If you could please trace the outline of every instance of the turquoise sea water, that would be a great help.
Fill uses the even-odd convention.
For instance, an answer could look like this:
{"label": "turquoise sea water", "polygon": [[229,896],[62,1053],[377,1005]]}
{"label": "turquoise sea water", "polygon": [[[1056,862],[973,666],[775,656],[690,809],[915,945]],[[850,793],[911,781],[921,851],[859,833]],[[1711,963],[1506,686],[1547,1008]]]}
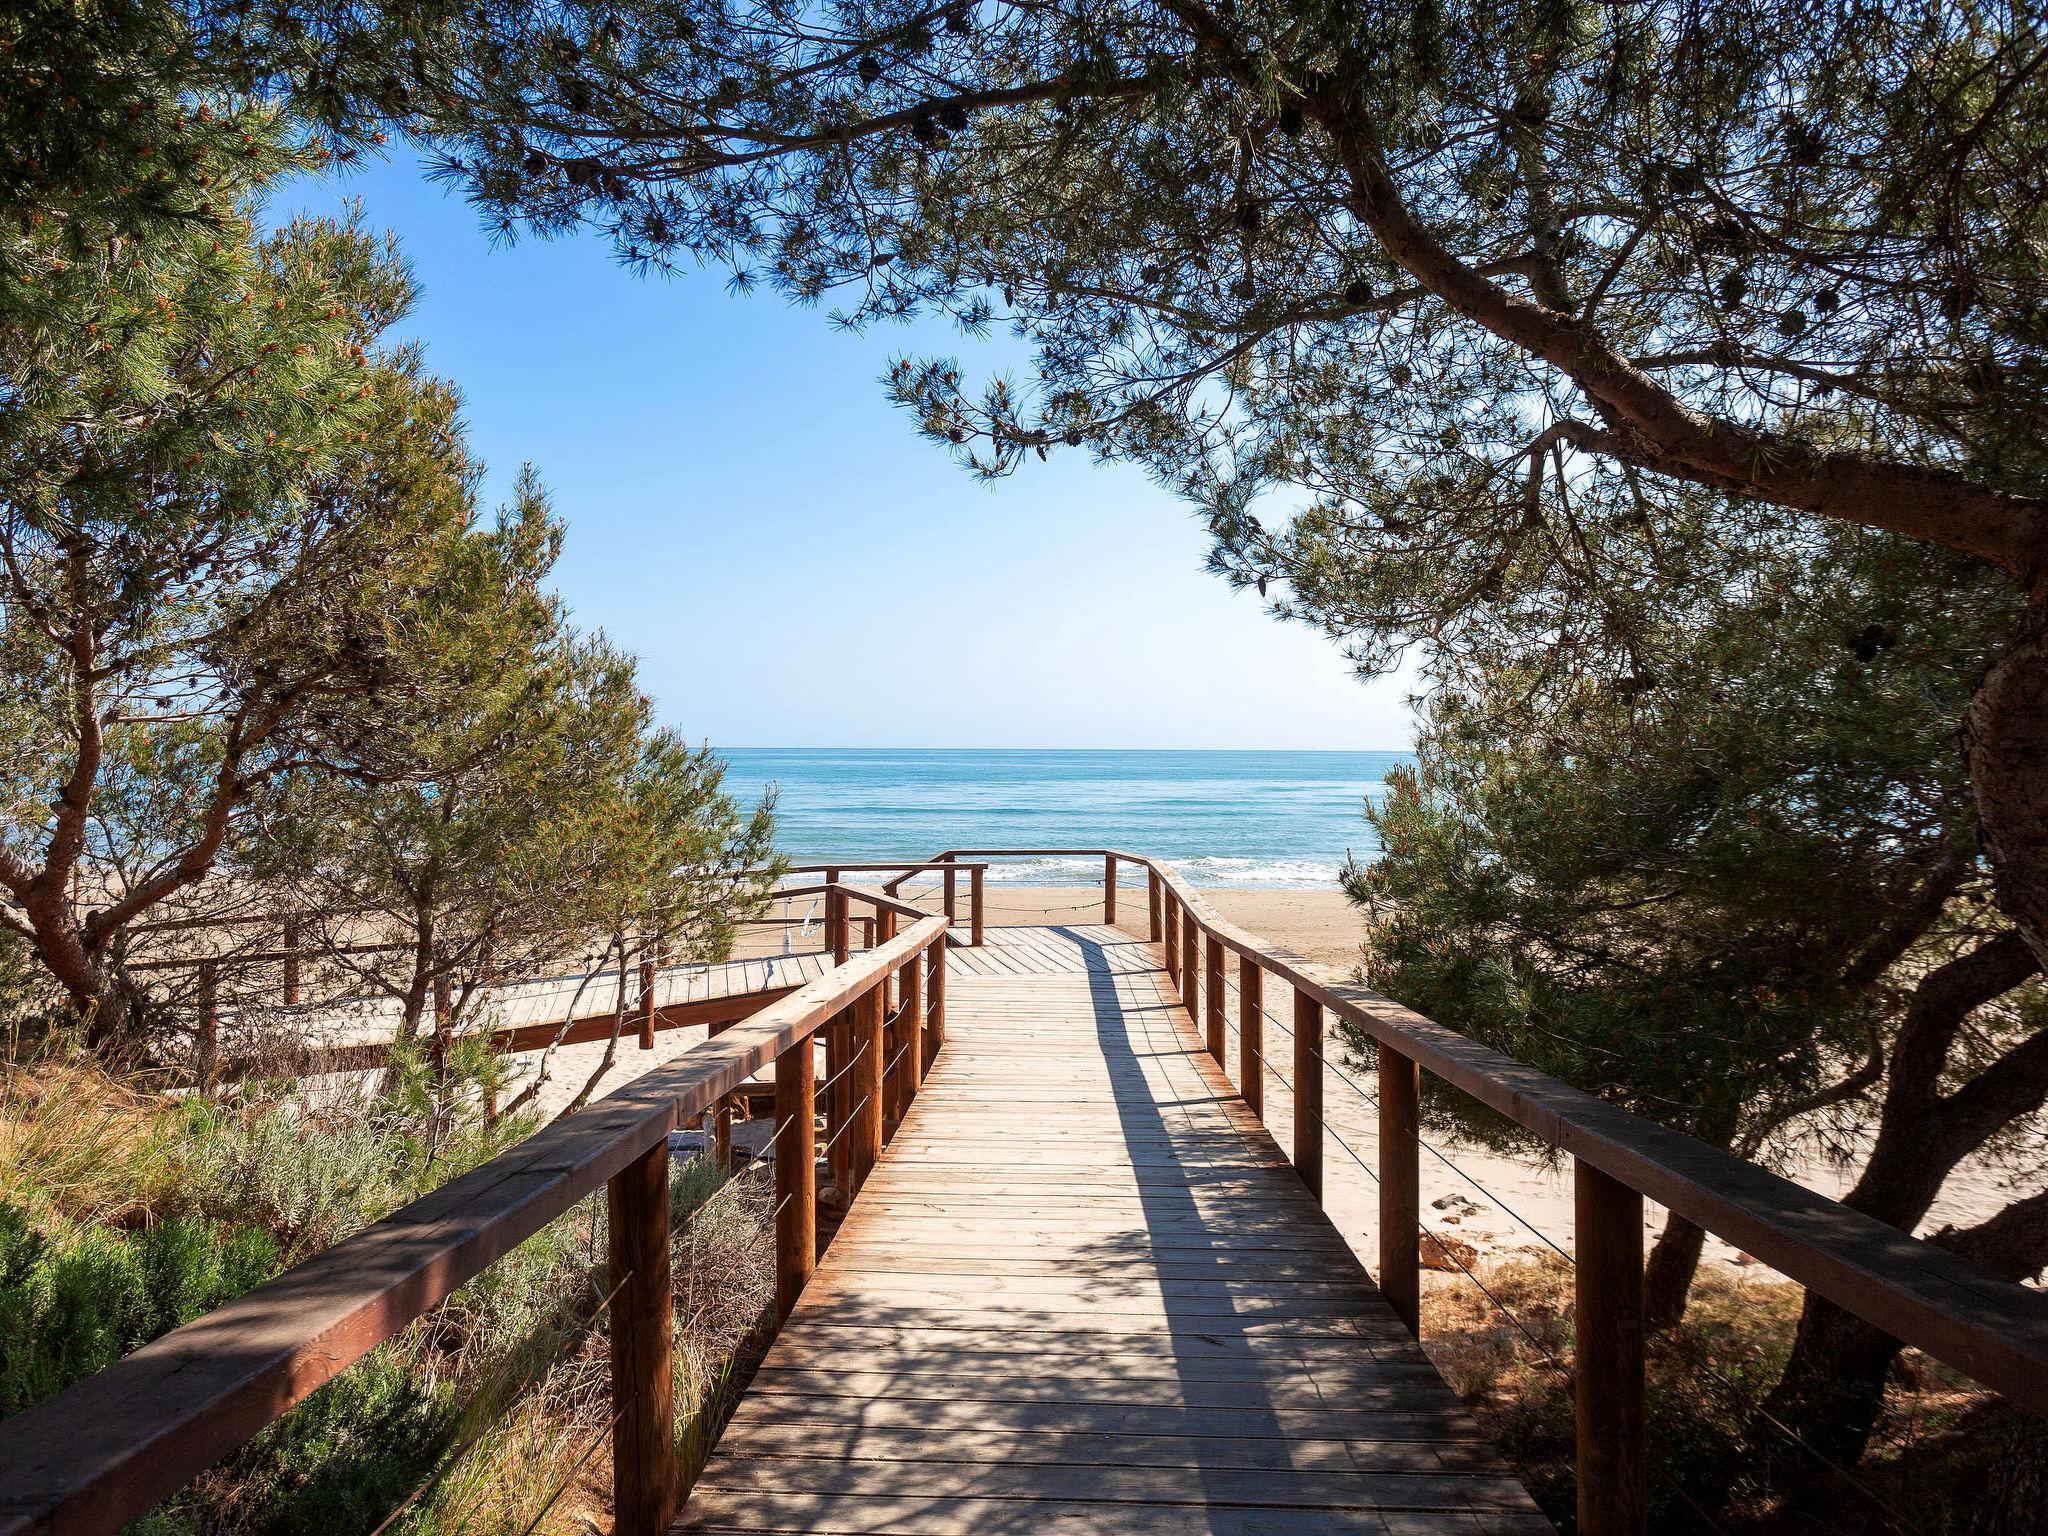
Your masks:
{"label": "turquoise sea water", "polygon": [[[1221,886],[1313,887],[1331,884],[1349,849],[1366,861],[1376,848],[1361,807],[1383,793],[1385,772],[1412,759],[1402,752],[728,749],[729,787],[749,797],[770,783],[779,787],[777,845],[800,862],[922,856],[951,847],[1121,847],[1166,857],[1197,883]],[[1041,859],[996,864],[988,878],[1039,884],[1086,883],[1100,878],[1100,861]]]}

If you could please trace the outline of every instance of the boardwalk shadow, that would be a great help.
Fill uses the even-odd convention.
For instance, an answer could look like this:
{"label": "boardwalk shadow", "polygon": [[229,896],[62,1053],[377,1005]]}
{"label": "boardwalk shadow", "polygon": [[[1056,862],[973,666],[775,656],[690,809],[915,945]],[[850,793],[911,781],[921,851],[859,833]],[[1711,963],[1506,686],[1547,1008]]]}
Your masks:
{"label": "boardwalk shadow", "polygon": [[680,1530],[1002,1536],[1182,1532],[1223,1536],[1383,1536],[1391,1528],[1468,1532],[1548,1529],[1500,1471],[1272,1143],[1210,1069],[1148,946],[1101,928],[1054,927],[961,960],[952,1040],[930,1086],[745,1397]]}
{"label": "boardwalk shadow", "polygon": [[1142,972],[1119,966],[1097,930],[1053,929],[1080,952],[1089,987],[1095,1042],[1108,1071],[1112,1102],[1137,1192],[1145,1245],[1109,1244],[1103,1251],[1151,1261],[1126,1273],[1157,1288],[1166,1320],[1169,1356],[1184,1401],[1226,1409],[1214,1424],[1221,1433],[1189,1436],[1189,1458],[1208,1504],[1229,1504],[1245,1498],[1243,1440],[1285,1441],[1289,1429],[1275,1383],[1286,1382],[1296,1417],[1315,1384],[1292,1351],[1291,1320],[1255,1303],[1269,1293],[1247,1238],[1254,1217],[1280,1215],[1294,1195],[1267,1169],[1224,1112],[1223,1095],[1203,1074],[1183,1007],[1159,985],[1147,955]]}

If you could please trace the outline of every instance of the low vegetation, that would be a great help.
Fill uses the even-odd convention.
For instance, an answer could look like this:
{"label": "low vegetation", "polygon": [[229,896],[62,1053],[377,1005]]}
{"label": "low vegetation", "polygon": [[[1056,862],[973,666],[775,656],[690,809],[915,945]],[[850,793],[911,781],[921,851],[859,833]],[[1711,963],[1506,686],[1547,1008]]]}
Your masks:
{"label": "low vegetation", "polygon": [[[1918,1536],[2037,1536],[2042,1518],[2041,1488],[2048,1477],[2048,1436],[2033,1419],[1914,1351],[1902,1356],[1892,1376],[1867,1452],[1851,1471],[1814,1466],[1831,1493],[1824,1511],[1790,1507],[1766,1475],[1772,1456],[1814,1461],[1812,1453],[1780,1433],[1761,1456],[1753,1443],[1753,1424],[1791,1356],[1804,1296],[1800,1287],[1774,1278],[1749,1278],[1710,1268],[1695,1281],[1685,1321],[1649,1343],[1650,1529],[1673,1536],[1799,1536],[1910,1530]],[[1562,1258],[1507,1259],[1476,1267],[1490,1298],[1463,1276],[1436,1275],[1425,1288],[1421,1326],[1427,1353],[1501,1448],[1547,1513],[1568,1531],[1574,1518],[1573,1337],[1572,1276]]]}
{"label": "low vegetation", "polygon": [[[0,1416],[15,1412],[110,1364],[124,1353],[230,1299],[509,1145],[534,1128],[529,1116],[486,1122],[472,1111],[445,1125],[447,1096],[419,1092],[420,1067],[398,1071],[378,1093],[318,1097],[293,1086],[210,1101],[112,1077],[89,1055],[48,1050],[0,1077]],[[402,1533],[584,1531],[609,1501],[604,1202],[589,1198],[458,1291],[442,1306],[345,1372],[140,1523],[149,1536],[333,1536],[388,1528]],[[689,1469],[701,1462],[727,1404],[737,1367],[773,1299],[773,1263],[764,1185],[698,1160],[677,1166],[672,1184],[676,1276],[678,1449]]]}

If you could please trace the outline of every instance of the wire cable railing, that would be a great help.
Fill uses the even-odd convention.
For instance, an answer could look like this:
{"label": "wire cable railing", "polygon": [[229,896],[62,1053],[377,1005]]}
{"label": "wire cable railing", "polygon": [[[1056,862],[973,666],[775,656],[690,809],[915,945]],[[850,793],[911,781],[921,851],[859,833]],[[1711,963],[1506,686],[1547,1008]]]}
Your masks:
{"label": "wire cable railing", "polygon": [[[1327,1138],[1377,1186],[1381,1292],[1410,1329],[1418,1327],[1417,1269],[1427,1238],[1574,1392],[1580,1448],[1581,1529],[1593,1536],[1640,1531],[1650,1478],[1641,1320],[1644,1201],[1653,1200],[2024,1406],[2048,1409],[2048,1300],[1749,1164],[1569,1088],[1225,922],[1166,864],[1113,850],[956,850],[928,860],[882,866],[899,877],[969,872],[974,938],[980,940],[984,861],[1010,854],[1083,854],[1104,859],[1103,918],[1112,919],[1119,866],[1145,869],[1144,932],[1169,944],[1168,968],[1189,1005],[1209,975],[1208,1042],[1221,1063],[1231,1042],[1225,955],[1260,974],[1259,1043],[1237,1028],[1239,1058],[1272,1075],[1292,1101],[1294,1165],[1318,1202]],[[716,1110],[772,1061],[778,1125],[756,1167],[773,1169],[778,1319],[786,1317],[816,1260],[819,1162],[829,1165],[843,1200],[860,1190],[918,1073],[903,1070],[908,1053],[942,1042],[947,921],[906,900],[828,879],[822,888],[828,969],[631,1084],[274,1281],[0,1425],[0,1536],[55,1527],[108,1533],[140,1515],[250,1433],[414,1320],[584,1196],[606,1187],[615,1218],[606,1227],[620,1289],[605,1305],[626,1338],[613,1358],[614,1507],[620,1536],[658,1536],[673,1509],[675,1489],[644,1471],[666,1455],[669,1298],[652,1276],[666,1273],[668,1130]],[[1573,1354],[1569,1367],[1420,1215],[1417,1167],[1423,1150],[1567,1261],[1574,1281]],[[1423,1071],[1501,1113],[1573,1159],[1577,1222],[1568,1248],[1419,1134],[1418,1085]],[[1329,1077],[1378,1117],[1376,1161],[1323,1113]],[[1381,1094],[1355,1080],[1324,1043],[1326,1018],[1378,1048]],[[1294,1045],[1291,1075],[1266,1057],[1264,991],[1292,990],[1295,1022],[1271,1021]],[[828,1037],[828,1074],[815,1082],[819,1037]],[[886,1017],[887,993],[920,1002]],[[850,944],[864,902],[866,949]]]}
{"label": "wire cable railing", "polygon": [[[1890,1529],[1898,1529],[1895,1517],[1881,1494],[1750,1398],[1754,1396],[1704,1357],[1695,1362],[1699,1369],[1784,1441],[1837,1478],[1872,1506]],[[1430,1242],[1435,1252],[1476,1289],[1529,1344],[1542,1365],[1558,1370],[1568,1383],[1571,1375],[1508,1305],[1464,1262],[1452,1240],[1424,1221],[1418,1234]],[[1577,1266],[1575,1255],[1440,1149],[1418,1135],[1417,1145],[1572,1268]],[[1327,1078],[1334,1078],[1377,1114],[1380,1100],[1320,1050],[1310,1052]],[[1376,1186],[1380,1175],[1335,1127],[1325,1121],[1325,1133]],[[1255,1047],[1251,1055],[1292,1094],[1293,1084]],[[1262,1008],[1263,1023],[1291,1036],[1295,1033],[1279,1016]],[[1243,1046],[1243,1029],[1226,1009],[1225,1028]],[[1685,1502],[1692,1502],[1675,1482],[1665,1485]],[[1229,993],[1242,996],[1238,987],[1232,986]]]}
{"label": "wire cable railing", "polygon": [[[1423,1152],[1565,1262],[1575,1286],[1573,1390],[1578,1407],[1581,1528],[1589,1533],[1640,1531],[1648,1469],[1641,1292],[1645,1202],[1654,1201],[1899,1338],[2030,1408],[2048,1412],[2048,1300],[1750,1163],[1553,1080],[1227,922],[1170,865],[1119,849],[960,849],[935,855],[936,862],[1051,856],[1103,859],[1103,916],[1113,922],[1121,869],[1141,868],[1147,877],[1142,931],[1166,949],[1166,968],[1198,1031],[1204,1020],[1196,998],[1229,954],[1290,990],[1307,1036],[1278,1023],[1296,1042],[1292,1082],[1258,1051],[1259,1101],[1270,1070],[1294,1100],[1293,1159],[1312,1195],[1322,1196],[1324,1079],[1333,1077],[1380,1119],[1381,1291],[1413,1330],[1421,1240],[1436,1237],[1435,1250],[1461,1272],[1460,1254],[1421,1220],[1415,1167]],[[1568,1247],[1420,1134],[1419,1084],[1425,1072],[1519,1124],[1571,1159],[1577,1227]],[[1324,1018],[1332,1017],[1380,1050],[1382,1081],[1402,1090],[1396,1115],[1323,1050]],[[1231,1042],[1218,1002],[1207,1013],[1209,1046],[1221,1063]],[[1367,1157],[1340,1135],[1343,1156],[1373,1174]]]}
{"label": "wire cable railing", "polygon": [[[818,1250],[815,1056],[817,1039],[852,1016],[881,1027],[881,991],[913,965],[930,977],[915,1027],[934,1049],[943,1041],[946,922],[883,894],[837,883],[829,889],[841,946],[851,904],[873,913],[875,942],[808,981],[735,999],[731,1021],[685,1051],[272,1280],[0,1423],[0,1536],[54,1530],[90,1536],[121,1530],[377,1346],[414,1324],[479,1273],[596,1191],[607,1191],[609,1262],[613,1416],[581,1450],[572,1477],[608,1436],[613,1443],[613,1512],[617,1536],[664,1536],[679,1493],[672,1456],[669,1132],[723,1107],[761,1069],[774,1064],[779,1126],[756,1166],[774,1169],[775,1321],[785,1319],[815,1265]],[[827,1082],[828,1155],[848,1160],[856,1191],[881,1151],[873,1126],[849,1138],[849,1128],[876,1120],[874,1096],[862,1092],[842,1115],[828,1101],[845,1096],[844,1071],[877,1067],[863,1040]],[[616,1039],[618,1009],[604,1023]]]}

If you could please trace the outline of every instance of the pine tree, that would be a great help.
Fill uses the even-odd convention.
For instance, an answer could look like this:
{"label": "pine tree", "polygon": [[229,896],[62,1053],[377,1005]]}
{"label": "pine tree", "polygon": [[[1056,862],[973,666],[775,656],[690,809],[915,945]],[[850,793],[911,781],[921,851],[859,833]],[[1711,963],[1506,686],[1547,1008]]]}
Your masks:
{"label": "pine tree", "polygon": [[[1868,1159],[1845,1203],[1911,1232],[1957,1166],[2048,1105],[2048,996],[2031,953],[1996,907],[1953,725],[1979,675],[2003,642],[2020,599],[1979,564],[1888,536],[1834,526],[1800,549],[1730,538],[1726,509],[1701,497],[1695,515],[1722,538],[1714,558],[1700,538],[1689,585],[1639,582],[1640,644],[1657,657],[1658,677],[1626,686],[1554,665],[1534,629],[1447,670],[1430,702],[1417,765],[1372,813],[1385,848],[1376,864],[1348,872],[1347,886],[1371,917],[1368,976],[1374,985],[1502,1050],[1659,1121],[1756,1159],[1804,1147]],[[1838,1465],[1862,1454],[1898,1344],[1831,1303],[1810,1296],[1790,1370],[1752,1438],[1759,1459],[1793,1481],[1815,1469],[1780,1426]],[[2048,1265],[2048,1196],[2036,1193],[1937,1241],[2010,1278]],[[1645,1311],[1653,1327],[1677,1322],[1700,1250],[1700,1229],[1673,1215],[1649,1259]]]}
{"label": "pine tree", "polygon": [[[399,1005],[399,1039],[413,1039],[437,995],[453,1004],[438,1033],[483,1021],[494,987],[510,979],[552,973],[595,951],[623,970],[629,940],[637,956],[664,952],[672,961],[724,959],[736,928],[775,875],[768,802],[745,814],[722,790],[719,762],[655,726],[632,662],[598,637],[577,636],[544,584],[563,537],[530,470],[494,529],[461,532],[433,560],[435,576],[411,595],[398,624],[407,654],[400,670],[435,680],[434,688],[387,700],[379,713],[386,758],[405,772],[370,778],[298,774],[261,808],[264,827],[248,849],[247,875],[287,909],[309,916],[308,936],[365,991]],[[347,940],[369,931],[403,943],[401,949],[351,955]]]}
{"label": "pine tree", "polygon": [[[890,387],[924,432],[985,473],[1002,474],[1067,447],[1141,463],[1208,512],[1220,569],[1239,582],[1283,582],[1294,612],[1346,634],[1369,659],[1491,608],[1510,563],[1544,559],[1575,596],[1564,626],[1603,637],[1599,664],[1639,676],[1599,603],[1613,572],[1587,553],[1587,527],[1615,517],[1682,522],[1669,506],[1702,487],[1793,514],[1900,532],[1980,558],[2032,599],[1970,706],[1968,759],[2005,906],[2041,956],[2048,947],[2048,495],[2032,445],[2048,396],[2048,286],[2038,256],[2048,210],[2038,25],[2012,8],[1937,0],[1742,0],[1735,4],[1172,3],[1073,8],[608,0],[529,11],[487,6],[417,46],[408,129],[441,146],[442,166],[504,231],[596,228],[639,266],[708,258],[861,323],[928,309],[977,334],[1005,324],[1038,353],[1031,383],[971,386],[953,359],[903,360]],[[1294,538],[1261,527],[1262,496],[1288,507]]]}

